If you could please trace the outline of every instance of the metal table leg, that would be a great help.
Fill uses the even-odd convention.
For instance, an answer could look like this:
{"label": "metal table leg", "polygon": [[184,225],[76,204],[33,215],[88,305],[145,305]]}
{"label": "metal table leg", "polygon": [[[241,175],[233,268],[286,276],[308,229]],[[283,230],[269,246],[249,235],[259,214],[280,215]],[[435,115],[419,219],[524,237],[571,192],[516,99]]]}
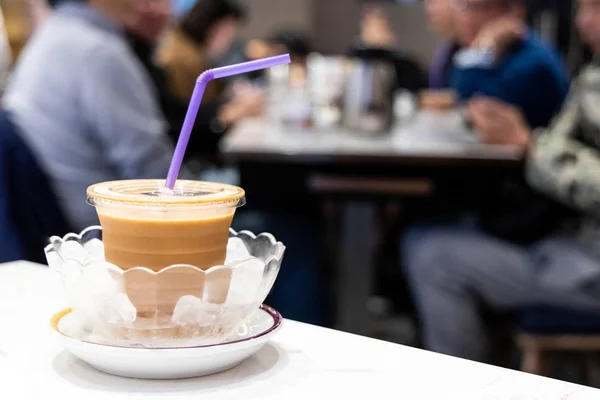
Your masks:
{"label": "metal table leg", "polygon": [[372,292],[372,286],[374,269],[372,265],[374,258],[372,253],[373,245],[373,237],[375,228],[376,208],[374,203],[366,201],[348,201],[342,204],[341,217],[341,233],[338,256],[338,263],[335,278],[337,286],[337,298],[336,327],[344,331],[359,334],[364,334],[369,331],[370,319],[366,306]]}

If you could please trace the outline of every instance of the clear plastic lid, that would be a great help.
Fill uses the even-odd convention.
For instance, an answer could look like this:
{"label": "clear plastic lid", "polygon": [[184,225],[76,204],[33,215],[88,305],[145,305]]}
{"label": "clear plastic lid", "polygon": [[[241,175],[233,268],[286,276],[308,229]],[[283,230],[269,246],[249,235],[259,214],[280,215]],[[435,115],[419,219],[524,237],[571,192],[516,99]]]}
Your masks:
{"label": "clear plastic lid", "polygon": [[245,203],[245,191],[241,188],[236,186],[218,183],[198,181],[178,180],[173,190],[164,188],[165,180],[127,180],[123,181],[114,181],[99,183],[91,186],[87,189],[88,203],[93,206],[114,204],[123,205],[157,206],[196,205],[223,205],[233,207],[242,207]]}

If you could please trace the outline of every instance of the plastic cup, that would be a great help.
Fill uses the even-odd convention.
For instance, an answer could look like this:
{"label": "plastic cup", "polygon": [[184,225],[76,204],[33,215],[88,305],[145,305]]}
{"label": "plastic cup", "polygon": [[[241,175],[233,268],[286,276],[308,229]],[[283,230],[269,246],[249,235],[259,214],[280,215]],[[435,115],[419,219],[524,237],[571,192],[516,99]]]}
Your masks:
{"label": "plastic cup", "polygon": [[[146,335],[150,337],[176,337],[198,333],[182,333],[178,327],[174,328],[171,320],[177,303],[183,296],[193,296],[214,305],[224,304],[227,298],[233,271],[227,268],[210,268],[224,265],[230,228],[236,209],[245,203],[245,191],[239,187],[222,184],[194,181],[178,180],[173,191],[163,188],[165,180],[133,180],[99,183],[88,188],[88,203],[96,207],[102,228],[102,237],[106,261],[124,270],[123,289],[136,311],[135,325],[123,329],[119,328],[112,333],[124,337],[138,337]],[[211,269],[210,274],[202,272]]]}
{"label": "plastic cup", "polygon": [[165,180],[132,180],[100,183],[89,187],[87,191],[88,203],[95,206],[102,226],[106,261],[110,262],[124,270],[136,267],[145,267],[157,272],[171,265],[188,264],[205,270],[213,266],[222,265],[225,260],[228,234],[236,209],[245,204],[245,193],[243,189],[230,185],[206,182],[178,180],[173,191],[163,188]]}

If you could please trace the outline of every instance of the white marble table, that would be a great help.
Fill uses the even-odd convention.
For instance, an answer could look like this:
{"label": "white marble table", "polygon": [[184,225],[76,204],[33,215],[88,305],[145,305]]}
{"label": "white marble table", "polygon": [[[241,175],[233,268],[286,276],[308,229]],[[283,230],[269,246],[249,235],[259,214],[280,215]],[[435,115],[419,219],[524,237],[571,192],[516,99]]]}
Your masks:
{"label": "white marble table", "polygon": [[283,126],[279,123],[264,119],[248,120],[241,123],[224,138],[220,150],[230,158],[245,161],[249,160],[310,163],[315,162],[346,163],[432,163],[469,163],[478,162],[495,163],[518,162],[522,157],[522,152],[511,146],[486,145],[479,142],[476,135],[466,129],[458,112],[424,112],[417,113],[414,118],[403,124],[398,124],[389,135],[368,136],[350,132],[342,128],[305,130]]}
{"label": "white marble table", "polygon": [[233,370],[204,378],[173,381],[150,381],[127,379],[111,376],[97,371],[63,351],[51,332],[48,321],[52,314],[63,307],[58,279],[45,267],[24,262],[0,265],[0,399],[20,400],[57,398],[62,400],[129,399],[153,398],[158,399],[298,399],[391,398],[396,399],[493,400],[576,400],[600,398],[600,391],[593,389],[497,368],[286,320],[284,327],[277,337],[257,354]]}

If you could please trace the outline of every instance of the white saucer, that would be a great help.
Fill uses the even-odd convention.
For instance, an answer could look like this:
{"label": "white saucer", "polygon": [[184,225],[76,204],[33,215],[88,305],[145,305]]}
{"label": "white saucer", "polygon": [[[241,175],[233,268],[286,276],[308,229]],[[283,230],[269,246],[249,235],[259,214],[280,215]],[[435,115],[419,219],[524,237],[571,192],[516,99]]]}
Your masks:
{"label": "white saucer", "polygon": [[151,349],[114,346],[94,343],[66,335],[64,332],[78,331],[72,327],[77,321],[68,309],[59,312],[52,317],[51,326],[69,352],[99,370],[111,374],[125,377],[147,379],[177,379],[204,376],[224,371],[236,366],[262,348],[282,326],[282,317],[277,311],[270,307],[263,305],[242,326],[234,336],[224,343],[206,346],[173,348],[166,349],[162,348]]}

